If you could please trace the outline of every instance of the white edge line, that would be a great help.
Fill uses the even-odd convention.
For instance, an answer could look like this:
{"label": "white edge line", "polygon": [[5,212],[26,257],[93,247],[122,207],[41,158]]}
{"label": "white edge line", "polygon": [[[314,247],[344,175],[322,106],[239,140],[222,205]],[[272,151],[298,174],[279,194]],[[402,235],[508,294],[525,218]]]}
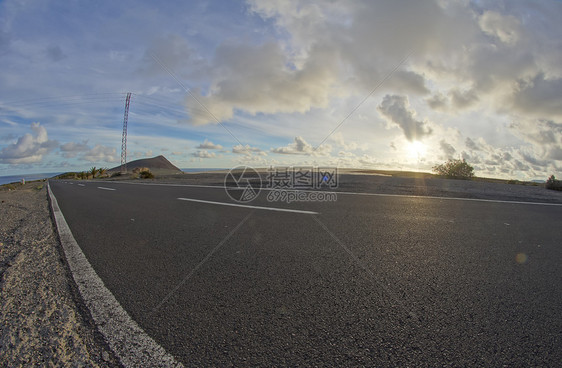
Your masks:
{"label": "white edge line", "polygon": [[107,289],[86,258],[72,234],[48,182],[47,187],[51,203],[51,208],[64,252],[75,283],[98,329],[105,339],[124,367],[128,368],[145,366],[150,367],[183,367],[183,365],[179,362],[145,332],[128,314],[121,306],[112,293]]}
{"label": "white edge line", "polygon": [[186,198],[178,198],[178,200],[196,202],[210,204],[227,206],[247,208],[262,210],[266,210],[284,212],[285,212],[316,215],[319,214],[318,212],[299,210],[280,208],[269,207],[257,206],[237,204],[231,203],[202,200]]}
{"label": "white edge line", "polygon": [[117,189],[112,188],[102,187],[97,187],[98,189],[111,191],[115,191]]}
{"label": "white edge line", "polygon": [[[468,201],[483,202],[512,204],[535,205],[550,206],[562,206],[562,203],[533,202],[519,201],[484,199],[472,198],[450,197],[424,196],[415,195],[397,194],[371,193],[336,191],[328,192],[320,191],[294,190],[301,192],[332,193],[346,195],[371,196],[388,197],[401,197],[405,198],[428,199],[447,200]],[[147,183],[117,182],[111,181],[107,183],[129,184],[136,185],[159,186],[190,187],[211,188],[224,189],[224,186],[208,185],[180,184],[154,183]],[[265,188],[261,188],[261,190],[268,191],[274,191],[280,189]]]}

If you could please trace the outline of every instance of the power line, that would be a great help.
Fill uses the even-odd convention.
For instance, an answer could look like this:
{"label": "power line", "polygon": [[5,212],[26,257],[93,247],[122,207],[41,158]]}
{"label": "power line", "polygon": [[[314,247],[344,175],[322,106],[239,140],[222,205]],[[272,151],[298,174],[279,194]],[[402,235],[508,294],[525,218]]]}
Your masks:
{"label": "power line", "polygon": [[133,93],[134,98],[135,96],[135,104],[138,105],[138,104],[160,108],[166,111],[170,111],[175,112],[181,115],[185,115],[186,114],[191,116],[196,115],[200,116],[204,115],[210,117],[209,112],[205,109],[196,106],[190,107],[183,105],[176,104],[172,104],[165,102],[160,102],[163,100],[153,98],[148,96],[135,94]]}
{"label": "power line", "polygon": [[101,93],[81,95],[74,95],[46,97],[36,98],[32,99],[16,100],[0,102],[5,105],[16,106],[20,107],[23,106],[27,106],[37,104],[46,104],[54,102],[65,101],[79,101],[84,99],[88,100],[97,99],[109,98],[109,96],[125,96],[125,93],[119,93],[113,92],[111,93]]}
{"label": "power line", "polygon": [[13,104],[9,104],[0,102],[0,115],[8,116],[10,115],[21,114],[23,110],[28,111],[40,110],[47,111],[57,108],[72,106],[107,103],[111,104],[116,102],[116,98],[104,96],[105,97],[97,97],[93,98],[89,97],[85,99],[69,98],[58,100],[51,99],[50,101],[46,99],[29,100],[25,103]]}

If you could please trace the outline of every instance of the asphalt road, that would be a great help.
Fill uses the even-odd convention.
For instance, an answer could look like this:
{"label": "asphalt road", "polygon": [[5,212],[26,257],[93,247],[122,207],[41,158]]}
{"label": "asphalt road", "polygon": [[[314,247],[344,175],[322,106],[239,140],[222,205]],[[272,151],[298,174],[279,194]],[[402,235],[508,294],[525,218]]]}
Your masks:
{"label": "asphalt road", "polygon": [[177,198],[233,203],[222,188],[214,188],[116,183],[51,181],[51,187],[79,245],[104,283],[141,327],[186,366],[557,366],[562,360],[562,206],[550,206],[446,199],[340,194],[335,202],[268,203],[263,192],[251,205],[310,211],[318,214],[273,211],[182,200]]}

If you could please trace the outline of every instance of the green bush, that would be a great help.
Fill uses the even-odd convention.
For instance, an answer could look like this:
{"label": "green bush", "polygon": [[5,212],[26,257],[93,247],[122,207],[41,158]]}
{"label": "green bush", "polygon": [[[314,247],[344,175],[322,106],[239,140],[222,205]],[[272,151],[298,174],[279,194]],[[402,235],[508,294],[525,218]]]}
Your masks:
{"label": "green bush", "polygon": [[545,186],[547,189],[556,190],[562,191],[562,181],[556,179],[554,175],[551,175],[547,180],[545,184]]}
{"label": "green bush", "polygon": [[464,160],[459,160],[449,159],[448,161],[442,164],[433,167],[433,171],[438,175],[454,179],[469,179],[474,177],[474,168],[470,165]]}

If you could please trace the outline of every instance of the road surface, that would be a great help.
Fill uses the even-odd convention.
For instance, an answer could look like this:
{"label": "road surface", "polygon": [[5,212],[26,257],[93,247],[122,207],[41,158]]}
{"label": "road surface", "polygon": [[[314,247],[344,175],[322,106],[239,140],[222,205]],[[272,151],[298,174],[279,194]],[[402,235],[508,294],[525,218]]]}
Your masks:
{"label": "road surface", "polygon": [[[372,196],[340,193],[335,202],[268,203],[263,193],[247,207],[227,206],[218,203],[233,203],[222,188],[101,182],[51,181],[51,188],[75,238],[94,269],[127,312],[155,340],[185,366],[443,366],[555,366],[562,360],[562,253],[561,206],[395,196]],[[296,212],[268,210],[259,207],[279,208]]]}

